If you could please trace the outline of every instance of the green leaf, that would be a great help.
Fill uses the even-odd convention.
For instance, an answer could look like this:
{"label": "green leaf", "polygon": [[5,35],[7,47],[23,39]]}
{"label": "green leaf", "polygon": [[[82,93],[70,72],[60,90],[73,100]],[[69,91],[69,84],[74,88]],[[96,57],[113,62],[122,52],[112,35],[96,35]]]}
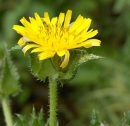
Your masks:
{"label": "green leaf", "polygon": [[5,54],[4,59],[2,63],[2,69],[0,77],[0,97],[6,96],[13,95],[19,92],[20,91],[19,78],[19,73],[18,75],[17,70],[14,64],[11,59],[10,52],[9,50],[8,52],[6,45],[5,46]]}
{"label": "green leaf", "polygon": [[43,119],[44,114],[43,113],[43,109],[41,109],[38,115],[38,118],[36,115],[36,111],[34,107],[33,106],[32,115],[31,113],[31,118],[32,118],[30,122],[31,122],[31,126],[44,126],[44,117]]}
{"label": "green leaf", "polygon": [[91,121],[90,126],[99,126],[100,124],[98,114],[94,109],[92,113],[92,117]]}
{"label": "green leaf", "polygon": [[41,109],[37,117],[36,112],[35,107],[34,109],[33,107],[32,112],[30,116],[25,115],[27,116],[25,116],[18,114],[17,113],[18,120],[15,126],[45,126],[44,122],[44,118],[43,109]]}
{"label": "green leaf", "polygon": [[31,124],[32,126],[36,126],[38,122],[37,121],[36,110],[35,112],[34,106],[32,112],[31,116],[32,120],[31,118]]}
{"label": "green leaf", "polygon": [[126,113],[125,116],[122,121],[122,124],[120,125],[125,126],[130,126],[130,110],[127,115]]}
{"label": "green leaf", "polygon": [[28,120],[25,116],[18,114],[17,113],[18,120],[19,118],[18,122],[16,122],[15,126],[28,126]]}
{"label": "green leaf", "polygon": [[38,115],[38,122],[39,126],[44,126],[44,117],[43,119],[44,116],[43,109],[41,109]]}

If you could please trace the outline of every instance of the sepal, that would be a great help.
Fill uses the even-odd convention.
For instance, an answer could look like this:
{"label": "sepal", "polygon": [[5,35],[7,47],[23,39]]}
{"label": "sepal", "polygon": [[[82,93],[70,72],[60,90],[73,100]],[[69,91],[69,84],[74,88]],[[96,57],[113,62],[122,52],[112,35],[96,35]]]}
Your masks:
{"label": "sepal", "polygon": [[47,77],[51,77],[58,76],[58,71],[54,69],[53,65],[52,64],[50,59],[48,59],[40,61],[38,58],[37,54],[35,53],[30,54],[29,52],[30,60],[30,66],[31,72],[34,76],[43,81],[45,81],[45,80]]}
{"label": "sepal", "polygon": [[75,76],[76,75],[78,70],[81,66],[89,61],[98,59],[102,58],[102,57],[94,55],[95,54],[88,54],[85,50],[81,51],[82,50],[78,50],[74,52],[71,52],[71,55],[69,63],[67,67],[60,72],[59,77],[59,78],[61,82],[66,81],[72,80]]}
{"label": "sepal", "polygon": [[18,50],[23,48],[18,45],[17,45],[13,47],[8,51]]}
{"label": "sepal", "polygon": [[80,67],[81,66],[85,63],[91,60],[99,59],[102,58],[102,57],[94,55],[95,54],[88,54],[87,51],[83,50],[73,50],[71,51],[70,52],[70,59],[68,64],[63,70],[60,66],[61,61],[60,57],[56,55],[52,58],[51,59],[39,60],[38,55],[39,54],[35,53],[27,52],[30,58],[30,65],[31,73],[38,79],[44,81],[48,77],[53,78],[57,78],[57,81],[61,83],[65,82],[66,81],[72,80],[75,76],[77,72]]}

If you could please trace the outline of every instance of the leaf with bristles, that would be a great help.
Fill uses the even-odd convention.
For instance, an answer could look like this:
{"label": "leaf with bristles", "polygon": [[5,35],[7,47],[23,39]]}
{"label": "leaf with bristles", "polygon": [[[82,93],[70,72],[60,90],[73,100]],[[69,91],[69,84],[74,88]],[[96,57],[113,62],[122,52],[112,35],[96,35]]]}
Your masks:
{"label": "leaf with bristles", "polygon": [[11,59],[10,53],[11,52],[7,50],[6,43],[5,46],[5,55],[3,60],[1,70],[2,68],[0,78],[0,97],[12,95],[17,94],[20,90],[19,79],[19,75],[15,66]]}
{"label": "leaf with bristles", "polygon": [[25,116],[18,114],[17,115],[18,119],[15,125],[16,126],[45,126],[44,119],[43,109],[42,108],[37,116],[36,111],[34,107],[33,107],[31,115],[27,115]]}

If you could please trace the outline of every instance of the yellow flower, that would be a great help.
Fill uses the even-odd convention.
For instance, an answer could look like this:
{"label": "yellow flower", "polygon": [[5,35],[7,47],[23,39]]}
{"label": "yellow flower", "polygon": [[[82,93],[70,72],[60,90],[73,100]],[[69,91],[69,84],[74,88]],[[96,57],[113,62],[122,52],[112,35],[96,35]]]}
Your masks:
{"label": "yellow flower", "polygon": [[44,59],[55,57],[53,56],[57,54],[59,57],[63,57],[61,62],[60,67],[64,68],[68,65],[70,55],[69,50],[82,47],[89,48],[93,46],[100,46],[100,40],[96,39],[89,39],[95,36],[98,32],[97,30],[92,29],[88,31],[89,28],[91,23],[91,19],[89,18],[84,18],[83,16],[79,15],[75,21],[76,22],[70,23],[72,12],[71,10],[67,10],[66,16],[64,13],[60,13],[59,17],[55,17],[50,20],[49,16],[47,12],[44,13],[44,18],[42,18],[36,13],[34,14],[36,18],[29,17],[30,22],[28,21],[23,17],[20,21],[24,26],[15,25],[14,24],[13,29],[17,31],[17,33],[22,35],[22,36],[18,42],[19,43],[17,44],[24,48],[21,50],[25,53],[24,54],[30,49],[32,49],[30,53],[38,53],[39,60],[46,60]]}

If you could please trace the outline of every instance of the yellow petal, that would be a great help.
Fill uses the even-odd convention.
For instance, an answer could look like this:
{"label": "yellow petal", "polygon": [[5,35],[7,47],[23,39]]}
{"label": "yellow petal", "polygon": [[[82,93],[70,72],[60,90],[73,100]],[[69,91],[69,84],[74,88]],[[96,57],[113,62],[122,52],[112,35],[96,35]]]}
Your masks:
{"label": "yellow petal", "polygon": [[55,54],[55,52],[43,52],[38,55],[40,61],[41,60],[45,60],[45,59],[53,57]]}
{"label": "yellow petal", "polygon": [[83,17],[80,15],[79,15],[75,22],[73,24],[71,28],[70,27],[70,32],[72,32],[76,30],[81,24],[83,20]]}
{"label": "yellow petal", "polygon": [[30,17],[29,18],[29,19],[31,23],[33,26],[37,26],[37,22],[34,18]]}
{"label": "yellow petal", "polygon": [[83,36],[82,41],[85,41],[86,39],[94,37],[98,32],[98,30],[94,30],[94,31],[87,33],[85,33],[87,34]]}
{"label": "yellow petal", "polygon": [[91,21],[93,21],[89,18],[85,19],[87,20],[86,25],[86,32],[88,30],[91,24]]}
{"label": "yellow petal", "polygon": [[25,28],[22,26],[17,25],[13,25],[13,29],[16,30],[17,33],[20,34],[24,36],[25,34]]}
{"label": "yellow petal", "polygon": [[24,17],[20,19],[20,21],[25,27],[28,26],[32,27],[30,23],[27,21],[25,17]]}
{"label": "yellow petal", "polygon": [[94,46],[100,46],[101,41],[97,39],[89,39],[91,40],[86,40],[88,41],[84,42],[84,47],[87,48]]}
{"label": "yellow petal", "polygon": [[89,18],[87,18],[87,24],[86,25],[87,27],[86,32],[88,30],[91,24],[92,20]]}
{"label": "yellow petal", "polygon": [[45,18],[41,18],[42,22],[45,22]]}
{"label": "yellow petal", "polygon": [[53,18],[52,17],[51,23],[52,25],[56,25],[57,21],[57,17]]}
{"label": "yellow petal", "polygon": [[[33,30],[37,32],[39,30],[37,29],[41,29],[42,26],[42,30],[43,28],[42,18],[39,24],[37,20],[39,19],[34,20],[36,19],[33,19],[35,18],[29,17],[30,22],[33,27]],[[40,27],[40,28],[39,28],[39,27]]]}
{"label": "yellow petal", "polygon": [[69,26],[71,18],[72,12],[71,10],[68,10],[66,14],[64,25],[64,28],[67,28]]}
{"label": "yellow petal", "polygon": [[65,56],[66,50],[62,50],[57,52],[58,56],[62,57],[64,54]]}
{"label": "yellow petal", "polygon": [[30,32],[30,33],[34,35],[37,34],[36,28],[29,22],[23,17],[20,21],[25,27],[26,30]]}
{"label": "yellow petal", "polygon": [[67,49],[65,55],[64,59],[61,64],[60,67],[64,68],[68,65],[70,54],[68,50]]}
{"label": "yellow petal", "polygon": [[41,52],[45,51],[44,48],[40,47],[34,49],[30,52],[32,53],[37,52]]}
{"label": "yellow petal", "polygon": [[58,20],[58,25],[61,25],[62,27],[62,22],[63,24],[65,14],[64,13],[60,13]]}
{"label": "yellow petal", "polygon": [[29,39],[25,37],[21,37],[18,42],[17,44],[22,47],[23,46],[27,43],[25,42],[27,42],[31,41]]}
{"label": "yellow petal", "polygon": [[22,38],[20,38],[17,44],[21,47],[22,47],[26,44],[25,43]]}
{"label": "yellow petal", "polygon": [[26,45],[22,50],[24,53],[24,54],[30,49],[35,47],[39,47],[39,45],[33,44],[28,44],[30,45]]}
{"label": "yellow petal", "polygon": [[98,30],[95,30],[93,31],[86,35],[88,35],[88,38],[92,38],[93,37],[97,34],[98,34]]}
{"label": "yellow petal", "polygon": [[87,31],[90,25],[91,21],[91,19],[87,18],[89,19],[84,19],[81,25],[76,29],[76,33],[78,34],[79,33],[85,29]]}
{"label": "yellow petal", "polygon": [[35,18],[37,22],[40,26],[44,26],[43,25],[42,21],[40,17],[37,13],[34,13],[35,17]]}
{"label": "yellow petal", "polygon": [[30,33],[30,31],[26,31],[25,33],[25,37],[29,39],[30,41],[40,45],[44,44],[42,43],[43,41],[44,40],[40,39],[40,36],[39,38],[37,34],[37,36]]}
{"label": "yellow petal", "polygon": [[49,15],[46,11],[44,14],[44,17],[47,24],[50,24],[50,20]]}
{"label": "yellow petal", "polygon": [[22,38],[25,43],[30,41],[28,38],[24,37],[22,37]]}

